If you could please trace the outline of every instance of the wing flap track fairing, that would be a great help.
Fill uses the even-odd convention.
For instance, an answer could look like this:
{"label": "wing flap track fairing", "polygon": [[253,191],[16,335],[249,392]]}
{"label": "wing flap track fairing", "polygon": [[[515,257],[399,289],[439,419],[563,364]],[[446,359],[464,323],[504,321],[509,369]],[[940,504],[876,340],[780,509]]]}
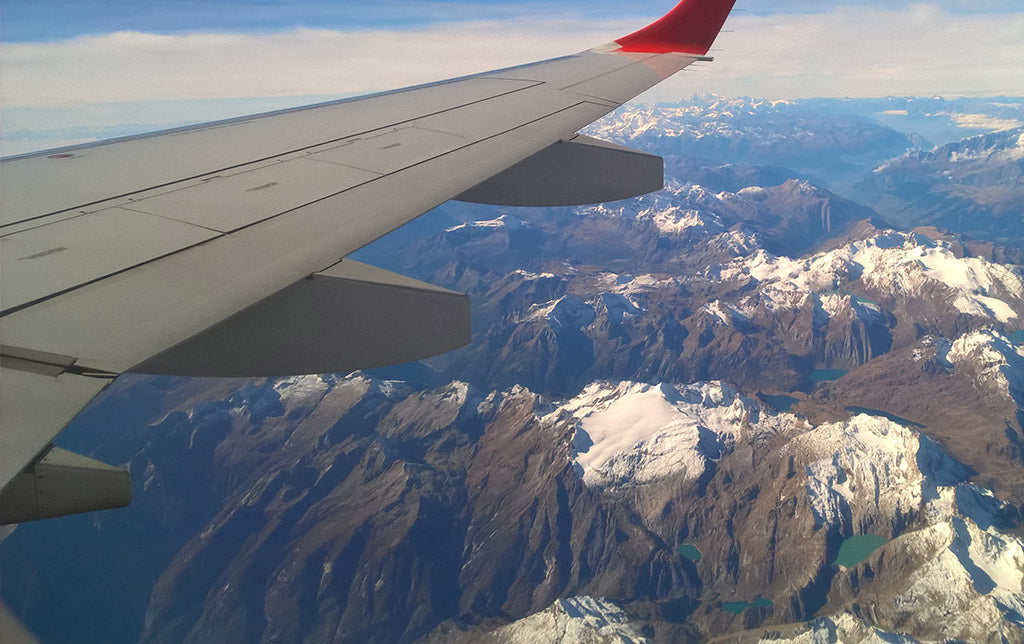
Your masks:
{"label": "wing flap track fairing", "polygon": [[540,207],[584,205],[625,199],[662,189],[664,184],[663,158],[584,136],[578,136],[566,141],[561,141],[550,146],[456,197],[457,200],[495,205]]}
{"label": "wing flap track fairing", "polygon": [[468,296],[350,260],[346,260],[301,280],[130,370],[139,373],[187,376],[252,377],[341,372],[411,362],[463,346],[471,339],[470,314]]}

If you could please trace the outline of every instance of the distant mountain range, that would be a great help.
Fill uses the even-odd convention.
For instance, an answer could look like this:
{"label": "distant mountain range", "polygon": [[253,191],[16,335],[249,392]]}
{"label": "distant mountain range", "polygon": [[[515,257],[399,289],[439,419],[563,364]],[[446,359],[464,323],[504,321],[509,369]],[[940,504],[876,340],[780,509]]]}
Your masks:
{"label": "distant mountain range", "polygon": [[1024,126],[1014,129],[978,136],[942,146],[933,150],[910,152],[879,167],[857,185],[868,203],[887,212],[892,220],[903,225],[931,225],[1000,243],[1024,248],[1024,217],[1021,212],[1024,201]]}
{"label": "distant mountain range", "polygon": [[[130,508],[22,525],[3,541],[3,600],[48,642],[300,642],[762,641],[1024,641],[1024,268],[1024,200],[1020,199],[1024,100],[916,99],[769,101],[702,96],[676,106],[628,106],[589,133],[666,156],[667,190],[634,200],[581,208],[499,209],[451,202],[359,253],[359,259],[471,294],[474,338],[468,347],[425,362],[357,373],[243,381],[123,376],[60,437],[61,445],[131,468],[135,500]],[[927,143],[960,127],[967,138]]]}

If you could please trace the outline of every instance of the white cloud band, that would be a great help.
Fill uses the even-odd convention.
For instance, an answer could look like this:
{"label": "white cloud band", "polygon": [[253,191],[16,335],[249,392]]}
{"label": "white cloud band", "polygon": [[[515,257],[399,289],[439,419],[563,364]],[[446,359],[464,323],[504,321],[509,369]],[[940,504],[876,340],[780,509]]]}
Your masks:
{"label": "white cloud band", "polygon": [[[0,62],[5,116],[21,120],[38,108],[46,108],[48,125],[90,125],[88,116],[75,116],[77,106],[138,103],[141,115],[145,102],[300,95],[349,95],[419,83],[560,55],[598,45],[638,27],[627,20],[580,24],[569,20],[521,20],[455,23],[414,29],[345,32],[306,29],[264,34],[204,33],[172,36],[125,32],[54,43],[3,44]],[[964,95],[1024,95],[1024,13],[958,16],[929,5],[917,5],[899,10],[839,8],[820,15],[735,16],[716,44],[718,60],[694,74],[682,74],[642,98],[649,100],[674,100],[706,89],[720,94],[789,98],[817,96]],[[187,121],[196,117],[182,112],[173,121]],[[6,122],[3,130],[10,132],[20,124]]]}

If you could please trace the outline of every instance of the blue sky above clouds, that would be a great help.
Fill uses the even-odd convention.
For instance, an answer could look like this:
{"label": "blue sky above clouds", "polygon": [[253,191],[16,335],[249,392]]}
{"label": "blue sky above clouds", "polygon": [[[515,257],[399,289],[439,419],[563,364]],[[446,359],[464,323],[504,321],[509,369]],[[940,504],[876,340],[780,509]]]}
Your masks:
{"label": "blue sky above clouds", "polygon": [[[52,143],[57,144],[223,117],[419,83],[570,53],[605,43],[642,25],[670,9],[674,0],[557,0],[550,2],[391,0],[33,0],[0,0],[0,73],[4,80],[2,135],[4,155]],[[650,101],[677,100],[701,91],[768,97],[923,95],[1024,95],[1024,3],[1019,0],[856,1],[832,3],[808,0],[741,0],[716,46],[717,61],[693,73],[681,74],[641,98]]]}
{"label": "blue sky above clouds", "polygon": [[[672,0],[560,0],[548,2],[512,2],[504,0],[446,1],[420,0],[382,0],[375,2],[351,0],[157,0],[5,0],[1,4],[0,40],[8,42],[47,41],[126,30],[165,34],[177,34],[200,31],[261,32],[285,30],[299,27],[328,29],[407,28],[458,20],[503,20],[523,16],[574,16],[583,19],[602,19],[658,16],[669,8]],[[1020,0],[943,0],[927,3],[904,0],[864,0],[844,2],[822,2],[818,0],[748,0],[739,4],[743,12],[753,15],[821,14],[842,6],[865,10],[876,9],[900,10],[913,5],[928,4],[961,15],[1022,12]]]}

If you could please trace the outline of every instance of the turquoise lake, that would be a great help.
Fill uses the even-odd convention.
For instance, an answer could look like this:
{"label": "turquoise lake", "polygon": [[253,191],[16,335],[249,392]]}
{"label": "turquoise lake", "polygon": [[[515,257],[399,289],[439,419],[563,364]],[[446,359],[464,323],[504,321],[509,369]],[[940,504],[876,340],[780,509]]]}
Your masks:
{"label": "turquoise lake", "polygon": [[870,298],[860,296],[850,293],[851,297],[856,301],[860,303],[865,304],[876,306],[880,306],[878,302]]}
{"label": "turquoise lake", "polygon": [[833,381],[837,380],[847,373],[847,370],[829,369],[820,369],[812,372],[809,377],[812,382],[818,382]]}
{"label": "turquoise lake", "polygon": [[683,544],[677,547],[676,552],[680,555],[694,563],[699,562],[703,556],[697,547],[691,544]]}
{"label": "turquoise lake", "polygon": [[749,608],[772,608],[773,602],[769,599],[759,597],[752,601],[744,601],[726,602],[721,604],[721,609],[731,613],[738,614]]}
{"label": "turquoise lake", "polygon": [[869,557],[877,549],[889,541],[887,537],[871,534],[853,536],[848,538],[842,543],[835,563],[841,566],[848,568],[855,566]]}
{"label": "turquoise lake", "polygon": [[1019,330],[1009,335],[1009,339],[1013,342],[1017,344],[1024,344],[1024,330]]}

